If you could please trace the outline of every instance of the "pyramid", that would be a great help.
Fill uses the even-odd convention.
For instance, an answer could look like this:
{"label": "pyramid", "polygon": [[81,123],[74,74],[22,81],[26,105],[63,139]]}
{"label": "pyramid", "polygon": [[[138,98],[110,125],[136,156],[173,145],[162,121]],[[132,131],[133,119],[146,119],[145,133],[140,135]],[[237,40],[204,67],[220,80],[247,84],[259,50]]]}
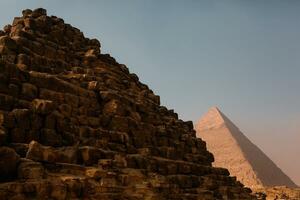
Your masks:
{"label": "pyramid", "polygon": [[237,126],[234,125],[217,107],[213,107],[200,119],[196,126],[197,137],[201,138],[206,141],[208,150],[214,154],[215,161],[212,165],[219,167],[227,168],[232,176],[236,176],[238,180],[252,189],[270,186],[281,186],[296,187],[296,185],[281,169],[277,167],[275,163],[266,155],[242,133]]}
{"label": "pyramid", "polygon": [[90,199],[113,200],[176,200],[255,199],[251,194],[251,190],[246,188],[233,177],[230,177],[227,169],[212,167],[213,155],[207,151],[205,142],[197,138],[191,121],[187,122],[178,119],[178,115],[160,104],[160,98],[146,85],[140,82],[138,76],[130,72],[126,66],[119,63],[109,55],[101,53],[99,40],[86,38],[81,31],[55,16],[48,16],[44,8],[33,10],[24,10],[21,17],[14,18],[12,25],[7,25],[0,33],[0,199]]}

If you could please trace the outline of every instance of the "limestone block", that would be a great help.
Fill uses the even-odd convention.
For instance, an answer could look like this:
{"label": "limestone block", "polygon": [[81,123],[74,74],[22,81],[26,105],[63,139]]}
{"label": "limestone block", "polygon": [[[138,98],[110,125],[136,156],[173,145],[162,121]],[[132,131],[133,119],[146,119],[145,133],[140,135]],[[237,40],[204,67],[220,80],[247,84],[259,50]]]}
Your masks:
{"label": "limestone block", "polygon": [[[0,126],[0,146],[1,146],[6,143],[7,137],[7,133],[5,129],[5,128]],[[0,116],[1,118],[1,114]]]}
{"label": "limestone block", "polygon": [[32,102],[32,109],[36,112],[40,114],[41,114],[45,115],[50,113],[55,109],[55,105],[54,105],[53,101],[41,99],[34,99]]}
{"label": "limestone block", "polygon": [[23,179],[41,179],[44,177],[45,171],[44,167],[40,164],[42,163],[32,161],[30,160],[25,159],[21,159],[21,162],[18,167],[18,178]]}
{"label": "limestone block", "polygon": [[33,142],[30,142],[28,152],[27,150],[26,158],[29,159],[36,161],[58,162],[61,163],[77,163],[77,155],[78,151],[77,147],[68,147],[54,148],[50,146],[44,146],[35,141],[31,141]]}
{"label": "limestone block", "polygon": [[61,146],[63,141],[62,142],[62,137],[58,133],[57,134],[55,130],[51,129],[42,129],[41,131],[40,140],[41,138],[41,143],[45,145],[54,146]]}
{"label": "limestone block", "polygon": [[22,13],[23,17],[27,17],[31,15],[32,14],[32,10],[28,9],[26,9],[22,11]]}
{"label": "limestone block", "polygon": [[85,173],[86,175],[97,180],[100,179],[106,175],[106,172],[104,170],[97,168],[88,168]]}
{"label": "limestone block", "polygon": [[64,94],[57,92],[46,89],[40,89],[40,93],[39,98],[42,99],[52,100],[54,102],[58,104],[63,104],[65,100],[64,95]]}
{"label": "limestone block", "polygon": [[31,15],[33,18],[37,18],[43,15],[47,15],[47,11],[46,10],[42,8],[40,8],[33,10],[33,12],[31,14]]}
{"label": "limestone block", "polygon": [[9,146],[10,148],[14,149],[17,154],[22,158],[26,157],[26,153],[27,153],[29,146],[28,148],[28,144],[24,143],[10,143]]}
{"label": "limestone block", "polygon": [[104,106],[103,113],[106,115],[119,115],[121,116],[125,114],[125,110],[123,104],[122,106],[121,102],[115,99],[112,99],[112,100],[105,104]]}
{"label": "limestone block", "polygon": [[8,36],[1,36],[0,39],[0,46],[4,46],[8,48],[8,49],[15,50],[17,49],[17,45],[15,41],[13,40]]}
{"label": "limestone block", "polygon": [[29,129],[30,127],[30,121],[31,113],[29,109],[15,109],[11,111],[11,113],[13,116],[15,120],[15,124],[17,128],[18,127],[22,129]]}
{"label": "limestone block", "polygon": [[88,146],[82,146],[84,147],[79,147],[79,158],[84,165],[90,166],[94,164],[97,164],[99,159],[103,158],[104,156],[103,152],[99,149],[94,147]]}
{"label": "limestone block", "polygon": [[14,84],[10,84],[8,85],[9,93],[10,95],[14,97],[18,97],[20,90],[18,85]]}
{"label": "limestone block", "polygon": [[14,105],[15,101],[15,99],[11,96],[3,94],[0,93],[0,109],[3,110],[11,110],[13,105]]}
{"label": "limestone block", "polygon": [[111,130],[124,132],[128,132],[129,130],[128,123],[128,119],[124,117],[118,116],[113,116],[111,120],[109,126]]}
{"label": "limestone block", "polygon": [[8,180],[9,179],[14,178],[17,174],[17,166],[19,162],[20,158],[19,157],[13,149],[6,147],[0,147],[0,172],[1,170],[0,177],[0,181]]}

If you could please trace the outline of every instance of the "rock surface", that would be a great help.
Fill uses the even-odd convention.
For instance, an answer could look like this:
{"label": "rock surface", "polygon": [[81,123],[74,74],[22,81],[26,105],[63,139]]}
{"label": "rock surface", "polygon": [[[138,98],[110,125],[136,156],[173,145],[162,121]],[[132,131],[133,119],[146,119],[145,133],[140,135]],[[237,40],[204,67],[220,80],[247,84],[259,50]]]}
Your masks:
{"label": "rock surface", "polygon": [[0,132],[1,157],[0,170],[7,170],[8,177],[1,177],[0,190],[0,199],[100,199],[104,200],[137,199],[159,200],[170,199],[178,200],[223,199],[255,199],[250,195],[251,191],[231,177],[226,169],[212,167],[213,155],[207,151],[205,142],[197,138],[191,122],[185,122],[179,119],[176,113],[160,105],[160,100],[146,85],[141,83],[136,75],[129,72],[126,66],[118,63],[108,55],[101,54],[99,40],[85,38],[82,32],[54,16],[47,16],[45,9],[27,10],[22,11],[23,16],[15,18],[12,25],[7,25],[0,33]]}
{"label": "rock surface", "polygon": [[268,200],[299,200],[300,198],[300,188],[290,188],[283,186],[278,186],[276,187],[269,187],[258,189],[255,191],[258,196],[264,196],[266,197],[261,199]]}
{"label": "rock surface", "polygon": [[0,180],[2,181],[6,181],[15,178],[17,173],[17,166],[20,158],[14,150],[10,148],[6,147],[0,147],[0,159],[1,157],[0,164],[0,170],[1,174],[0,175]]}
{"label": "rock surface", "polygon": [[231,175],[236,176],[238,180],[247,186],[253,189],[275,186],[282,186],[297,187],[295,183],[285,174],[256,146],[221,112],[217,107],[212,107],[199,121],[196,126],[197,136],[203,139],[207,142],[207,149],[214,154],[215,162],[212,164],[217,167],[223,167],[228,169]]}

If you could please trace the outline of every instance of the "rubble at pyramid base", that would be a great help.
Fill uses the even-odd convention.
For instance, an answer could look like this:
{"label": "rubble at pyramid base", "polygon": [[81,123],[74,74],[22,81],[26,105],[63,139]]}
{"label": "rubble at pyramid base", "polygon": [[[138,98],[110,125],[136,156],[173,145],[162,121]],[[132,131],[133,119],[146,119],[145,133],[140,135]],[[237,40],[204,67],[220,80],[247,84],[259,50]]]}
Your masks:
{"label": "rubble at pyramid base", "polygon": [[260,199],[273,200],[283,199],[286,200],[296,200],[300,199],[300,188],[291,188],[284,186],[277,186],[275,187],[268,187],[257,189],[256,189],[252,192],[255,193]]}

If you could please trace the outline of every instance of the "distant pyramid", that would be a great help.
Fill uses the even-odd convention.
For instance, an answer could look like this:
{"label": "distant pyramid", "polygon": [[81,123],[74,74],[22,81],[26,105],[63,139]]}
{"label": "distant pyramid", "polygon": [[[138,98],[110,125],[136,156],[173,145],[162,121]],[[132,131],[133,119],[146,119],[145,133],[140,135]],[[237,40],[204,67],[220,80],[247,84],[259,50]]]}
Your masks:
{"label": "distant pyramid", "polygon": [[284,185],[290,187],[296,187],[296,184],[269,158],[238,129],[217,107],[212,107],[199,121],[196,126],[197,133],[197,137],[199,137],[206,141],[208,150],[214,154],[215,159],[214,166],[226,168],[230,171],[232,176],[234,176],[245,185],[251,188],[257,188],[267,186],[275,186]]}

